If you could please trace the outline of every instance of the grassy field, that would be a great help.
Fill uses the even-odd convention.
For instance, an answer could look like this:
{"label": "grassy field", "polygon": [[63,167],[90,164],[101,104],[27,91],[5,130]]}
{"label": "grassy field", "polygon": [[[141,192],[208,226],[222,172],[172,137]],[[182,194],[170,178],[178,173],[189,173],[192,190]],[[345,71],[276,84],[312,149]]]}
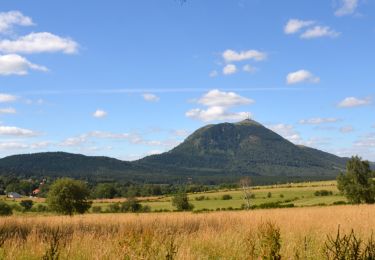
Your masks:
{"label": "grassy field", "polygon": [[375,225],[375,207],[366,205],[355,206],[347,205],[341,206],[261,210],[249,211],[215,212],[195,214],[191,213],[157,213],[135,214],[89,214],[81,216],[68,217],[58,216],[17,216],[0,218],[0,259],[58,259],[53,257],[59,255],[61,259],[257,259],[268,249],[269,239],[267,228],[269,224],[280,231],[280,253],[283,259],[326,259],[324,252],[324,245],[327,240],[327,235],[335,236],[340,225],[342,235],[348,233],[353,228],[357,235],[363,239],[370,237]]}
{"label": "grassy field", "polygon": [[[336,181],[324,181],[320,182],[310,182],[269,186],[258,186],[253,188],[252,192],[256,198],[251,199],[252,205],[259,205],[263,203],[275,202],[279,201],[284,202],[281,204],[292,203],[297,207],[331,205],[335,202],[342,201],[346,201],[345,197],[341,196],[336,186]],[[240,208],[245,202],[243,199],[243,192],[240,190],[221,190],[219,191],[212,191],[201,193],[189,194],[190,201],[194,206],[194,210],[200,210],[205,209],[212,210],[234,208],[232,209]],[[155,197],[139,198],[143,205],[147,205],[150,206],[152,211],[167,210],[174,210],[171,201],[171,197],[165,196]],[[119,198],[117,199],[94,200],[93,206],[100,206],[105,211],[110,203],[121,202],[125,200],[124,198]],[[314,193],[320,190],[332,191],[332,195],[326,196],[315,196]],[[10,199],[7,199],[7,203],[14,204],[18,203],[21,199],[14,200]],[[231,195],[233,199],[227,200],[223,200],[222,196],[226,194]],[[34,199],[35,204],[45,204],[43,199]],[[196,198],[204,196],[205,200],[197,201]],[[269,193],[271,193],[271,197],[267,197]]]}

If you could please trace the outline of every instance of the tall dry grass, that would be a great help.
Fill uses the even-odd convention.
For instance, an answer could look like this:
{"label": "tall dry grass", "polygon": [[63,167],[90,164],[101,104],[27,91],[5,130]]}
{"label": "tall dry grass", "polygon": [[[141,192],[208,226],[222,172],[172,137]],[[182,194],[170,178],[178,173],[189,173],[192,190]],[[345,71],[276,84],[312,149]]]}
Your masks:
{"label": "tall dry grass", "polygon": [[365,239],[371,236],[371,232],[375,229],[375,206],[359,205],[361,206],[339,206],[316,208],[304,208],[282,209],[233,212],[222,212],[195,214],[190,213],[117,214],[94,214],[70,217],[56,216],[17,216],[0,218],[0,259],[248,259],[257,258],[263,249],[261,233],[265,223],[272,223],[280,229],[281,239],[281,254],[284,259],[323,259],[324,255],[322,251],[328,235],[335,235],[339,226],[342,233],[349,233],[352,229],[361,237]]}

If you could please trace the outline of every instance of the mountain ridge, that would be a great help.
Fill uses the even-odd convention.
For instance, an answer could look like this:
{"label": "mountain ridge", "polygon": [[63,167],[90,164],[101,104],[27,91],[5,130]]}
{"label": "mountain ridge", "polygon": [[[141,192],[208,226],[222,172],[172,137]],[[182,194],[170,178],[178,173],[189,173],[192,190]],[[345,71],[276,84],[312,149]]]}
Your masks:
{"label": "mountain ridge", "polygon": [[309,147],[296,145],[254,120],[247,119],[236,123],[223,123],[206,125],[196,130],[180,144],[169,151],[161,154],[148,156],[135,161],[125,161],[103,156],[89,156],[60,152],[56,152],[29,154],[8,156],[0,160],[0,174],[10,174],[28,176],[47,176],[58,177],[67,176],[77,178],[103,180],[120,180],[146,182],[182,182],[187,179],[192,179],[203,182],[217,182],[232,181],[244,175],[252,176],[256,178],[273,180],[297,178],[308,179],[325,179],[334,178],[340,171],[344,170],[347,159]]}

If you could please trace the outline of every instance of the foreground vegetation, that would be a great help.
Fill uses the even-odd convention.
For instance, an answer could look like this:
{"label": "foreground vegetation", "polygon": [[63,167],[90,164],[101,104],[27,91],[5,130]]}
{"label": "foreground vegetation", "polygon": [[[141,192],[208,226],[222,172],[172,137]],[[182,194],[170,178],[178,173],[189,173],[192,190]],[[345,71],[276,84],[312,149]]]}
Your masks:
{"label": "foreground vegetation", "polygon": [[[284,259],[333,259],[338,252],[337,245],[344,245],[353,230],[357,242],[362,239],[358,247],[360,255],[372,248],[371,237],[375,224],[375,207],[371,205],[341,206],[286,209],[276,209],[234,212],[218,212],[195,214],[191,213],[105,214],[92,214],[69,217],[59,216],[17,216],[0,218],[0,259],[57,259],[58,255],[62,259],[256,259],[260,257],[274,256]],[[335,236],[340,225],[340,240]],[[358,246],[346,247],[349,251]],[[340,259],[362,259],[360,258],[336,258]],[[348,241],[353,245],[353,238]]]}

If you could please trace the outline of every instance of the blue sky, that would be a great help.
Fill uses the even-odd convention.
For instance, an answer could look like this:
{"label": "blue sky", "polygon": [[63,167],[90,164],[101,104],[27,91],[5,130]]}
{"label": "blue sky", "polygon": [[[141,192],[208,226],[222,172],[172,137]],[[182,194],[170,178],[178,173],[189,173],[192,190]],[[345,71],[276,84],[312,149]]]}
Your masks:
{"label": "blue sky", "polygon": [[257,0],[207,1],[188,0],[184,5],[175,0],[155,1],[91,1],[31,1],[7,0],[0,3],[0,156],[47,151],[63,151],[93,155],[102,155],[131,160],[150,154],[167,151],[182,141],[197,128],[210,123],[239,121],[249,116],[277,132],[292,142],[317,148],[343,156],[358,154],[366,159],[375,160],[375,115],[374,111],[375,85],[375,0],[287,0],[283,1]]}

